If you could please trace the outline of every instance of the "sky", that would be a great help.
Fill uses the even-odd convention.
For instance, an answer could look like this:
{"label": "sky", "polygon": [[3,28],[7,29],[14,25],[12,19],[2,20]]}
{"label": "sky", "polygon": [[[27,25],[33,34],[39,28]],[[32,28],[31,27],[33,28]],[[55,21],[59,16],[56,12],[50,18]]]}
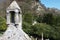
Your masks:
{"label": "sky", "polygon": [[60,9],[60,0],[41,0],[41,4],[42,3],[47,7],[51,8],[55,8]]}

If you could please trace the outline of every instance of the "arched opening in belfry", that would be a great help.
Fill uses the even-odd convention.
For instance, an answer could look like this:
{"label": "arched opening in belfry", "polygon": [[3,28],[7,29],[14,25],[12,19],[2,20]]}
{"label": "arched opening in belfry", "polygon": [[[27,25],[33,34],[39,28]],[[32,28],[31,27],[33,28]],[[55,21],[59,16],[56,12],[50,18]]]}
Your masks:
{"label": "arched opening in belfry", "polygon": [[36,2],[39,2],[39,0],[36,0]]}
{"label": "arched opening in belfry", "polygon": [[11,17],[11,23],[15,23],[15,12],[14,11],[10,11],[10,16],[11,14],[10,19]]}

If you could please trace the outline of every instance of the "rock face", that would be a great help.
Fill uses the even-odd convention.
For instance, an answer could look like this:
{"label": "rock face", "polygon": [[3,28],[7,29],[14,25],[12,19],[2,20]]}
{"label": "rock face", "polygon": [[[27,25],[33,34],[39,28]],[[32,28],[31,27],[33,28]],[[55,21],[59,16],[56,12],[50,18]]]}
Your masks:
{"label": "rock face", "polygon": [[32,2],[32,7],[30,8],[34,9],[34,10],[38,15],[42,15],[44,12],[45,14],[46,8],[47,7],[43,6],[45,5],[40,2],[42,1],[36,0]]}
{"label": "rock face", "polygon": [[27,34],[22,30],[22,14],[21,9],[18,5],[16,1],[13,1],[9,7],[8,7],[6,11],[7,11],[7,15],[6,13],[7,19],[7,25],[8,27],[4,34],[3,33],[2,37],[0,37],[0,40],[31,40]]}

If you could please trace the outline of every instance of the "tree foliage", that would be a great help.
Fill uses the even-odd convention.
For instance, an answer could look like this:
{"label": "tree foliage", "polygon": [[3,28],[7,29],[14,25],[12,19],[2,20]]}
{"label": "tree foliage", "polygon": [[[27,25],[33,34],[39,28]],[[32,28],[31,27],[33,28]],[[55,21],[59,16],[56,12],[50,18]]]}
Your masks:
{"label": "tree foliage", "polygon": [[6,20],[4,18],[0,17],[0,31],[5,31],[7,27],[6,26]]}
{"label": "tree foliage", "polygon": [[23,21],[28,22],[26,23],[32,24],[33,20],[33,16],[31,12],[26,12],[23,16]]}

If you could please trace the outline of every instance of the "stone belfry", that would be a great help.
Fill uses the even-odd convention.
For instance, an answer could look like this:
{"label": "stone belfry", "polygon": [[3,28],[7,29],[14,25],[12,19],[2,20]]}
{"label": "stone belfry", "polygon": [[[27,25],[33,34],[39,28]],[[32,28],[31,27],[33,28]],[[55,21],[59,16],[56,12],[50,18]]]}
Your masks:
{"label": "stone belfry", "polygon": [[6,17],[7,15],[7,23],[8,27],[10,25],[12,25],[18,28],[18,25],[21,29],[22,25],[22,13],[21,9],[16,2],[17,1],[13,1],[10,6],[6,9],[7,12]]}
{"label": "stone belfry", "polygon": [[22,30],[22,13],[21,9],[18,5],[16,1],[13,1],[11,4],[6,10],[7,14],[6,12],[7,22],[8,28],[7,29],[4,33],[0,38],[0,40],[31,40],[27,34]]}

